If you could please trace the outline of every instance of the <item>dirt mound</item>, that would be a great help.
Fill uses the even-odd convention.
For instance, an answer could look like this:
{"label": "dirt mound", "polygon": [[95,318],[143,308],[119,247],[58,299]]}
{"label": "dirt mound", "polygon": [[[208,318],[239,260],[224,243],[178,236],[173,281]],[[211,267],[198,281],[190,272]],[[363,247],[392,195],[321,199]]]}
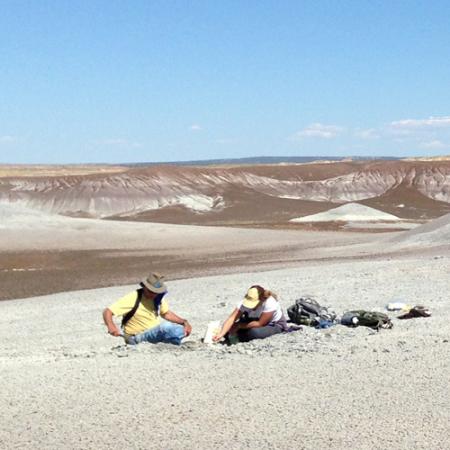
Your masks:
{"label": "dirt mound", "polygon": [[401,244],[420,245],[430,245],[435,246],[439,245],[448,246],[450,245],[450,214],[447,214],[426,224],[420,226],[412,230],[407,231],[398,236],[391,238],[392,242]]}
{"label": "dirt mound", "polygon": [[298,218],[291,219],[291,222],[318,222],[341,221],[347,222],[360,221],[368,222],[385,221],[393,222],[402,220],[396,216],[356,203],[350,203],[327,211],[316,214]]}

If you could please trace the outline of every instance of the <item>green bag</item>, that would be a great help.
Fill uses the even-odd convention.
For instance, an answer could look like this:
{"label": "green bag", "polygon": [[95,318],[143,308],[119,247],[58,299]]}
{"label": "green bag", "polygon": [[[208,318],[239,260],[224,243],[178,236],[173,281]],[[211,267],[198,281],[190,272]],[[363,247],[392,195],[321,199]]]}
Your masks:
{"label": "green bag", "polygon": [[375,311],[357,310],[354,310],[345,313],[343,317],[356,317],[358,320],[357,325],[366,326],[378,330],[381,328],[388,329],[392,328],[393,324],[388,316],[384,313]]}

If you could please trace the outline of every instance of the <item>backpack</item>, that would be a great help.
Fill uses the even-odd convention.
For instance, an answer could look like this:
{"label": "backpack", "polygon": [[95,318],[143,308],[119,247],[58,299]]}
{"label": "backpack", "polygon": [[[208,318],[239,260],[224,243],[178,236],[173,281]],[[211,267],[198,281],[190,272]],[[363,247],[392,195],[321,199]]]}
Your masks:
{"label": "backpack", "polygon": [[333,322],[337,315],[333,311],[329,311],[326,307],[321,306],[317,301],[310,297],[302,297],[294,301],[296,302],[286,310],[291,321],[300,325],[317,326],[322,319],[329,322]]}
{"label": "backpack", "polygon": [[[121,327],[124,328],[124,327],[129,320],[133,317],[137,310],[142,299],[143,295],[143,289],[141,288],[137,290],[137,296],[136,301],[132,309],[122,317]],[[156,308],[156,314],[159,315],[159,311],[162,299],[166,293],[162,293],[157,295],[154,300],[155,310]]]}
{"label": "backpack", "polygon": [[[393,325],[389,317],[385,313],[374,311],[356,310],[352,310],[354,311],[349,311],[344,314],[341,319],[341,323],[345,325],[352,326],[357,326],[359,325],[368,327],[379,331],[380,328],[389,329],[393,327]],[[351,324],[353,318],[357,319],[356,323]]]}

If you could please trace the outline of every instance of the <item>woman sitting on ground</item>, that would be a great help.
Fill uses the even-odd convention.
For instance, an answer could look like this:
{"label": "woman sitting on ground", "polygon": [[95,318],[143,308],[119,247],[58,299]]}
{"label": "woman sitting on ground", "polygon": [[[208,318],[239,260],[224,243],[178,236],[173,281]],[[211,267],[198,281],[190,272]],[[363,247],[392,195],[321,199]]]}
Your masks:
{"label": "woman sitting on ground", "polygon": [[258,285],[253,285],[247,292],[246,296],[237,306],[231,314],[225,321],[219,334],[213,338],[216,342],[224,337],[230,343],[237,342],[247,342],[254,339],[263,339],[282,332],[287,329],[287,323],[279,303],[275,294]]}

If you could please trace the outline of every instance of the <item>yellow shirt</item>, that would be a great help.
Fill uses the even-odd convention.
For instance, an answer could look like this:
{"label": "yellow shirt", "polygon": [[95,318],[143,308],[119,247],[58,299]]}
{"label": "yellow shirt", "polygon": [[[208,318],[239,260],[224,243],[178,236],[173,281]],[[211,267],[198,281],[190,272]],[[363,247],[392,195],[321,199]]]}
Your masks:
{"label": "yellow shirt", "polygon": [[[135,335],[154,327],[160,323],[160,319],[156,312],[153,300],[147,299],[143,294],[141,301],[137,310],[133,317],[127,322],[124,328],[124,333],[131,335]],[[134,306],[137,299],[137,291],[133,291],[120,299],[110,306],[109,307],[114,316],[122,316],[129,312]],[[169,311],[169,307],[167,302],[164,298],[161,303],[159,312],[163,315]]]}

